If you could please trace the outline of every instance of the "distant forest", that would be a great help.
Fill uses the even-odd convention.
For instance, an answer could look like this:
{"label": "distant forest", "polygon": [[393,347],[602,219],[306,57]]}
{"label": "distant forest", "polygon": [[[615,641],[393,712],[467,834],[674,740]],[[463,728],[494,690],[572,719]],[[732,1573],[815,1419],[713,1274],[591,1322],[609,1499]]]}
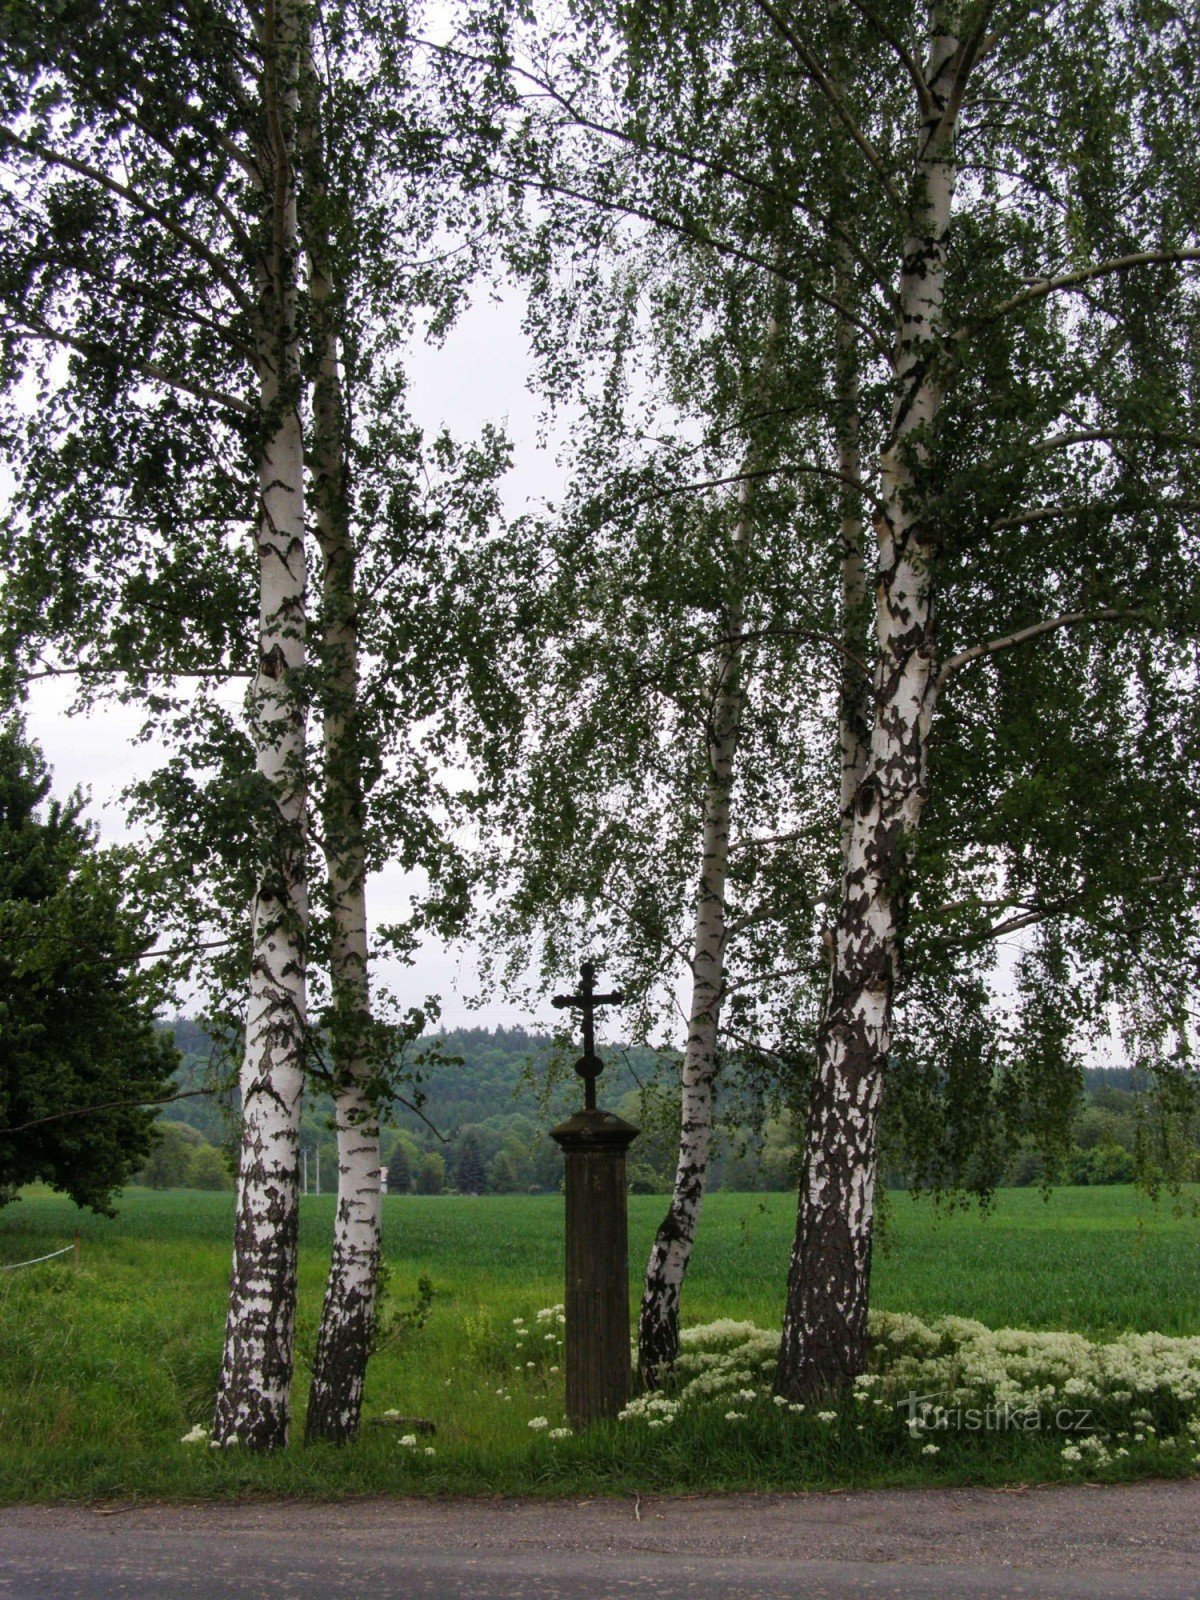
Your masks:
{"label": "distant forest", "polygon": [[[412,1073],[389,1117],[382,1144],[391,1192],[555,1193],[561,1185],[562,1159],[547,1130],[580,1104],[580,1084],[562,1050],[549,1037],[518,1028],[447,1029],[420,1041],[413,1051]],[[236,1094],[228,1086],[235,1074],[219,1064],[212,1040],[195,1021],[181,1017],[169,1025],[183,1057],[177,1076],[180,1091],[215,1090],[164,1106],[160,1142],[139,1179],[156,1187],[230,1188]],[[670,1053],[616,1046],[601,1051],[607,1063],[599,1088],[601,1102],[643,1129],[630,1154],[629,1175],[633,1192],[668,1192],[675,1149],[673,1083],[678,1059]],[[1068,1152],[1057,1180],[1068,1183],[1112,1183],[1132,1180],[1139,1123],[1137,1084],[1133,1069],[1089,1069]],[[746,1191],[791,1189],[796,1180],[797,1137],[792,1119],[740,1101],[721,1126],[712,1187]],[[337,1161],[330,1098],[313,1092],[305,1105],[301,1137],[310,1190],[330,1191],[336,1184]],[[1043,1163],[1033,1151],[1018,1152],[1006,1180],[1020,1185],[1041,1181]],[[904,1176],[884,1165],[888,1185],[903,1188]]]}

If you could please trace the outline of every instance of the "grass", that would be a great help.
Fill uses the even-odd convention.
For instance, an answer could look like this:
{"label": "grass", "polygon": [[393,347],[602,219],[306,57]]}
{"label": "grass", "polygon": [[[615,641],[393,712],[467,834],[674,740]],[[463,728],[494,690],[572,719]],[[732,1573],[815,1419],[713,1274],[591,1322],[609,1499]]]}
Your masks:
{"label": "grass", "polygon": [[[415,1301],[419,1277],[428,1276],[436,1294],[425,1326],[384,1345],[371,1364],[365,1415],[374,1420],[389,1408],[434,1422],[433,1456],[400,1447],[396,1428],[367,1425],[360,1443],[342,1450],[291,1448],[267,1459],[180,1445],[180,1437],[194,1422],[207,1422],[219,1361],[232,1215],[231,1195],[129,1191],[113,1221],[79,1214],[59,1196],[30,1191],[0,1215],[0,1263],[38,1255],[80,1236],[80,1258],[0,1275],[0,1499],[409,1492],[605,1492],[807,1487],[854,1483],[982,1482],[1060,1475],[1056,1442],[1001,1435],[950,1441],[936,1462],[885,1451],[842,1426],[815,1435],[765,1413],[736,1428],[701,1417],[668,1436],[615,1425],[563,1442],[529,1433],[532,1415],[562,1421],[561,1352],[544,1338],[531,1367],[512,1324],[561,1299],[561,1201],[554,1198],[389,1198],[384,1205],[390,1303],[399,1310]],[[926,1317],[955,1312],[994,1325],[1073,1329],[1098,1338],[1123,1330],[1200,1333],[1200,1226],[1191,1213],[1151,1207],[1129,1188],[1061,1190],[1047,1202],[1031,1190],[1005,1191],[990,1214],[951,1213],[895,1195],[874,1274],[873,1304]],[[777,1327],[794,1213],[791,1197],[716,1194],[708,1202],[684,1305],[689,1323],[730,1315]],[[300,1419],[332,1226],[333,1198],[309,1197],[302,1206],[297,1402]],[[663,1203],[655,1197],[631,1197],[631,1265],[639,1271]]]}

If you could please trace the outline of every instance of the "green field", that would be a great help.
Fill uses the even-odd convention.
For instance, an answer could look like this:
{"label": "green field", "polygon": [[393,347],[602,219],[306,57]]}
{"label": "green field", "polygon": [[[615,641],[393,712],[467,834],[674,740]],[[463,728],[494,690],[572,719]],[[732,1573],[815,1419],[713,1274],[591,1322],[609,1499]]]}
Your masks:
{"label": "green field", "polygon": [[[33,1192],[0,1214],[0,1263],[18,1261],[80,1238],[79,1267],[55,1263],[0,1275],[0,1497],[317,1493],[799,1486],[803,1483],[913,1481],[917,1463],[835,1452],[762,1456],[762,1442],[641,1438],[616,1426],[555,1447],[526,1426],[535,1414],[562,1420],[561,1355],[547,1339],[532,1366],[516,1343],[512,1321],[561,1300],[560,1198],[388,1198],[384,1205],[390,1305],[412,1305],[421,1275],[431,1279],[435,1297],[427,1324],[384,1345],[372,1363],[365,1415],[378,1419],[388,1408],[435,1423],[434,1456],[398,1449],[396,1428],[368,1425],[361,1443],[346,1450],[292,1448],[267,1461],[178,1443],[192,1423],[207,1421],[219,1358],[232,1211],[229,1194],[129,1191],[113,1221],[80,1214],[59,1197]],[[977,1317],[989,1325],[1074,1330],[1100,1337],[1125,1330],[1200,1333],[1200,1225],[1189,1208],[1153,1207],[1131,1189],[1061,1190],[1046,1201],[1029,1188],[1002,1192],[992,1213],[939,1214],[930,1204],[892,1196],[884,1249],[876,1254],[873,1299],[883,1309]],[[794,1211],[790,1197],[718,1193],[709,1200],[684,1304],[686,1322],[730,1316],[777,1326]],[[306,1356],[313,1346],[335,1202],[311,1196],[302,1205],[298,1404],[302,1416]],[[1007,1444],[926,1465],[923,1476],[958,1482],[1039,1473],[1045,1464]],[[631,1197],[631,1263],[639,1270],[663,1203],[658,1197]]]}

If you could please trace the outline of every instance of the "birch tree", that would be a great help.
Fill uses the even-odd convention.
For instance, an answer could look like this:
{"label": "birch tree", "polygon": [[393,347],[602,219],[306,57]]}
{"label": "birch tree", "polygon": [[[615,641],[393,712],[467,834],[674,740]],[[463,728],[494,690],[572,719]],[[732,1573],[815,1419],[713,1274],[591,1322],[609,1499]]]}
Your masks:
{"label": "birch tree", "polygon": [[307,258],[313,399],[311,464],[315,531],[322,564],[321,634],[315,692],[321,723],[319,835],[327,870],[322,895],[330,1000],[317,1019],[330,1060],[322,1080],[334,1097],[340,1162],[332,1260],[320,1322],[306,1421],[306,1438],[342,1441],[357,1433],[373,1323],[380,1249],[380,1116],[396,1086],[396,1048],[414,1039],[428,1012],[415,1005],[402,1025],[390,1025],[371,1003],[366,879],[370,865],[394,854],[424,871],[431,887],[415,913],[422,929],[447,931],[461,914],[461,861],[446,839],[456,806],[438,770],[452,744],[465,618],[448,627],[436,593],[439,580],[485,531],[496,512],[493,485],[508,461],[504,440],[494,432],[465,450],[444,436],[429,449],[403,409],[403,363],[421,316],[445,327],[452,319],[477,268],[480,208],[455,192],[445,161],[462,154],[408,36],[417,19],[377,7],[338,7],[316,20],[304,66],[302,228]]}
{"label": "birch tree", "polygon": [[[776,457],[781,414],[773,378],[787,304],[776,279],[700,271],[684,250],[641,256],[635,241],[609,287],[618,307],[646,306],[640,319],[614,312],[614,342],[605,348],[585,425],[574,428],[577,478],[555,520],[528,528],[543,574],[531,632],[539,643],[523,683],[524,735],[486,835],[502,905],[491,932],[523,962],[536,950],[548,982],[557,980],[583,952],[601,950],[633,1002],[633,1038],[682,1039],[679,1074],[679,1157],[673,1195],[648,1261],[639,1325],[639,1359],[645,1381],[657,1384],[677,1353],[680,1299],[709,1174],[719,1062],[758,1042],[793,1051],[810,1009],[802,997],[812,982],[813,883],[825,875],[796,859],[811,842],[823,761],[806,747],[822,696],[838,676],[831,663],[807,664],[795,630],[776,628],[778,594],[819,582],[790,535],[798,503],[790,484],[758,486],[759,461]],[[548,332],[555,362],[566,362]]]}
{"label": "birch tree", "polygon": [[[464,449],[445,436],[428,449],[404,410],[401,353],[422,315],[445,327],[475,270],[477,254],[451,242],[464,222],[445,161],[462,153],[440,119],[430,77],[414,72],[406,19],[381,6],[288,13],[276,80],[247,72],[260,47],[241,13],[136,18],[146,70],[136,86],[88,78],[86,29],[45,47],[66,82],[79,139],[99,143],[152,193],[162,226],[143,235],[92,203],[112,191],[103,164],[89,164],[67,214],[61,186],[38,188],[42,232],[12,203],[7,297],[15,386],[38,336],[73,353],[66,381],[47,371],[48,414],[30,418],[17,387],[10,422],[25,458],[10,524],[10,638],[30,671],[77,673],[86,693],[133,693],[181,749],[139,788],[139,810],[174,871],[159,906],[188,955],[219,947],[204,975],[229,986],[242,953],[240,896],[277,923],[278,971],[255,961],[250,1005],[234,1017],[278,1055],[281,1020],[262,1033],[260,988],[286,1004],[287,1075],[271,1072],[244,1102],[247,1146],[263,1144],[259,1107],[289,1126],[298,1117],[299,1072],[320,1078],[337,1099],[343,1170],[331,1274],[314,1367],[309,1436],[350,1437],[357,1427],[379,1251],[377,1113],[395,1084],[397,1053],[423,1023],[419,1005],[396,1023],[371,1011],[367,982],[366,869],[395,853],[431,880],[407,941],[462,914],[462,872],[442,833],[448,797],[435,772],[453,738],[454,674],[470,623],[448,623],[436,589],[495,512],[494,483],[508,456],[498,433]],[[223,680],[251,668],[249,597],[269,586],[275,597],[261,614],[289,655],[251,689],[246,730],[216,697]],[[261,1239],[280,1252],[269,1268],[281,1279],[279,1394],[287,1391],[294,1284],[294,1218],[286,1194]],[[286,575],[302,576],[305,474],[321,572],[319,623],[303,655],[302,588],[281,592]],[[232,535],[246,525],[257,471],[275,554],[256,585]],[[247,1250],[240,1224],[227,1356],[255,1332],[237,1272]],[[280,425],[266,457],[255,456],[256,372]],[[286,796],[286,817],[252,771],[255,736]],[[182,238],[168,203],[194,209],[217,248]],[[303,710],[310,700],[318,712],[322,755],[306,750]],[[292,899],[262,900],[251,867],[268,840],[263,882]],[[325,876],[309,872],[309,837],[324,850]],[[298,890],[305,872],[316,895],[310,912]],[[126,180],[117,198],[143,219]],[[73,666],[35,659],[48,646]],[[303,993],[315,954],[319,989]],[[372,656],[364,685],[359,637]],[[275,184],[281,138],[288,166]],[[312,391],[311,427],[300,402]]]}
{"label": "birch tree", "polygon": [[[91,4],[28,14],[8,38],[6,154],[12,166],[5,312],[9,354],[18,375],[32,346],[56,349],[67,355],[66,381],[58,389],[61,431],[26,427],[30,470],[17,506],[27,517],[61,480],[62,455],[77,455],[104,471],[123,447],[103,444],[116,419],[100,403],[123,392],[142,448],[156,410],[169,419],[157,453],[178,468],[187,460],[178,445],[204,443],[218,460],[211,407],[241,447],[235,477],[254,482],[252,519],[258,618],[245,711],[255,767],[254,876],[245,1052],[241,1081],[243,1136],[227,1335],[214,1429],[217,1439],[267,1447],[287,1438],[294,1324],[297,1136],[303,1074],[308,910],[305,826],[305,488],[299,351],[295,125],[300,8],[275,0],[252,18],[235,10],[142,11],[117,23]],[[142,458],[127,511],[133,524],[174,532],[180,509],[164,505]],[[161,577],[184,552],[174,543],[148,564]],[[74,430],[79,411],[93,414],[101,442]],[[211,533],[206,564],[217,564],[224,527]]]}
{"label": "birch tree", "polygon": [[[1045,18],[1000,5],[918,10],[860,3],[816,14],[755,0],[743,7],[579,8],[585,47],[544,36],[513,69],[560,127],[520,176],[557,214],[636,218],[654,243],[686,238],[713,262],[736,261],[784,276],[815,333],[796,392],[824,395],[824,450],[783,442],[773,473],[834,477],[842,488],[837,517],[814,536],[836,554],[843,678],[837,735],[842,866],[823,939],[830,984],[820,1027],[779,1387],[792,1397],[847,1380],[863,1363],[878,1121],[887,1064],[895,1056],[899,1109],[921,1111],[930,1167],[960,1182],[972,1139],[997,1118],[1049,1132],[1085,1042],[1118,1015],[1140,1048],[1187,1050],[1186,1008],[1169,992],[1187,988],[1195,948],[1194,723],[1186,688],[1194,671],[1195,172],[1186,160],[1192,12],[1127,20],[1113,8],[1061,6]],[[1028,930],[1010,1004],[989,989],[994,943]],[[949,1006],[970,1062],[960,1069],[928,1016]],[[551,316],[596,340],[593,312],[547,296]],[[788,253],[772,259],[780,209],[794,221]],[[959,1146],[928,1125],[940,1117],[964,1133]],[[790,625],[816,628],[803,604]]]}
{"label": "birch tree", "polygon": [[299,1121],[304,1075],[308,909],[305,736],[307,707],[299,685],[306,658],[305,480],[298,311],[297,120],[303,24],[299,6],[267,2],[260,25],[263,133],[251,157],[264,193],[264,248],[259,271],[263,326],[257,354],[265,437],[259,464],[260,506],[257,540],[260,580],[259,662],[245,710],[258,772],[275,801],[278,818],[252,907],[250,984],[241,1088],[242,1129],[233,1264],[223,1360],[213,1424],[214,1441],[268,1448],[286,1442],[290,1413],[296,1285]]}
{"label": "birch tree", "polygon": [[[996,100],[1030,84],[1030,54],[1061,70],[1086,58],[1109,92],[1136,87],[1121,59],[1129,45],[1114,14],[1098,29],[1081,15],[1069,15],[1062,52],[1041,26],[998,8],[934,8],[920,52],[903,51],[911,65],[913,154],[889,171],[881,155],[874,180],[902,219],[890,404],[879,456],[874,520],[877,549],[872,734],[854,796],[809,1119],[779,1376],[780,1392],[799,1396],[851,1377],[863,1368],[878,1116],[902,977],[900,957],[921,863],[918,841],[933,774],[930,741],[940,696],[971,662],[1072,630],[1120,623],[1177,629],[1196,602],[1185,566],[1174,565],[1176,588],[1138,614],[1136,574],[1121,560],[1104,576],[1124,588],[1123,605],[1072,604],[1001,637],[946,651],[947,618],[938,634],[935,601],[945,560],[944,501],[950,439],[947,393],[978,358],[970,345],[999,321],[1066,291],[1121,279],[1121,289],[1088,297],[1078,334],[1074,315],[1050,309],[1040,330],[1062,341],[1129,338],[1126,281],[1139,268],[1166,262],[1171,291],[1186,316],[1187,290],[1179,272],[1197,253],[1171,226],[1172,197],[1165,196],[1165,232],[1138,251],[1086,202],[1090,176],[1073,164],[1071,149],[1053,151],[1068,204],[1090,213],[1091,244],[1116,250],[1071,272],[1044,270],[991,308],[956,325],[948,262],[957,191],[983,163],[1019,166],[988,128]],[[811,44],[773,4],[762,7],[816,88],[872,152],[848,98],[822,84]],[[1104,172],[1113,188],[1150,176],[1135,153],[1139,130],[1134,116],[1124,160]],[[962,578],[994,589],[1006,566],[978,549],[963,559]],[[1067,406],[1097,415],[1117,395],[1098,393],[1085,368]],[[1170,517],[1158,558],[1173,565],[1189,543],[1187,520]],[[1010,361],[1009,385],[1023,353],[1020,335],[999,341]],[[1043,903],[1028,907],[1029,925],[1054,921],[1055,909]],[[984,203],[963,207],[965,228],[989,218]],[[1099,793],[1093,814],[1100,826],[1115,819]],[[1112,644],[1093,639],[1082,649],[1110,655]],[[1093,560],[1102,554],[1094,538],[1085,547]],[[955,598],[953,585],[942,582],[944,601]],[[1046,585],[1061,594],[1063,573]],[[1101,39],[1111,54],[1098,60]]]}

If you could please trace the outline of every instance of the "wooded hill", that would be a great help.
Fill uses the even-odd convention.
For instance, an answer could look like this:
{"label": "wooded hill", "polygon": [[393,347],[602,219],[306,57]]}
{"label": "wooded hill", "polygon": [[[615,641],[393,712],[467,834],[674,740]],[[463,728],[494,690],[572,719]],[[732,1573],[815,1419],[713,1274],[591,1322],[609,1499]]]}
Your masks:
{"label": "wooded hill", "polygon": [[[383,1139],[383,1160],[396,1170],[391,1192],[403,1191],[405,1164],[410,1186],[432,1192],[463,1188],[485,1192],[557,1191],[561,1180],[561,1157],[546,1131],[575,1108],[580,1084],[571,1069],[572,1055],[548,1036],[516,1027],[446,1029],[419,1042],[403,1103],[394,1104]],[[209,1087],[213,1092],[164,1106],[163,1122],[185,1125],[203,1138],[203,1146],[167,1131],[161,1156],[149,1163],[144,1177],[156,1186],[220,1186],[206,1148],[230,1143],[233,1105],[232,1068],[198,1022],[178,1017],[170,1027],[183,1059],[176,1076],[182,1091]],[[641,1192],[667,1192],[675,1143],[669,1086],[678,1063],[671,1053],[618,1045],[602,1050],[607,1064],[600,1086],[601,1100],[644,1130],[630,1159],[631,1184]],[[1146,1133],[1146,1115],[1138,1109],[1144,1084],[1132,1068],[1089,1069],[1060,1180],[1071,1184],[1131,1181],[1140,1126]],[[795,1182],[796,1136],[793,1120],[777,1108],[742,1096],[724,1119],[714,1174],[716,1187],[741,1190],[789,1190]],[[319,1093],[308,1096],[300,1141],[308,1156],[310,1190],[315,1186],[319,1152],[325,1193],[335,1182],[336,1154],[330,1098]],[[1006,1176],[1009,1182],[1026,1185],[1041,1180],[1041,1159],[1021,1153]],[[895,1168],[887,1172],[889,1187],[904,1187],[904,1173]]]}

